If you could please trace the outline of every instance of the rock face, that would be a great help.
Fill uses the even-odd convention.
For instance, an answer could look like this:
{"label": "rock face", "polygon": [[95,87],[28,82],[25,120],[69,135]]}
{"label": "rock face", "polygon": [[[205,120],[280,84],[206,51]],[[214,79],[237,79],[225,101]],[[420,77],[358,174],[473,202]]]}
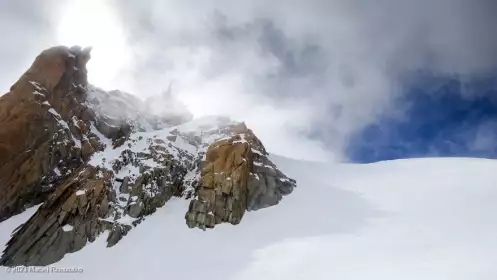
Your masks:
{"label": "rock face", "polygon": [[[89,51],[76,48],[55,47],[41,53],[27,72],[11,88],[10,92],[4,95],[0,99],[0,222],[17,213],[22,212],[24,208],[44,201],[48,194],[69,174],[90,156],[98,147],[93,148],[91,138],[95,136],[89,133],[88,127],[90,126],[89,109],[84,103],[86,99],[86,86],[87,82],[86,63],[90,57]],[[82,153],[82,144],[85,148]]]}
{"label": "rock face", "polygon": [[[0,222],[27,208],[42,203],[35,214],[15,230],[0,259],[0,265],[47,265],[59,261],[65,254],[78,251],[101,234],[107,232],[107,247],[116,245],[131,230],[173,197],[191,200],[189,209],[185,209],[186,223],[189,227],[211,228],[220,223],[239,224],[245,212],[275,205],[296,186],[294,180],[288,178],[268,158],[268,154],[260,140],[244,125],[223,117],[207,117],[194,120],[168,91],[167,98],[150,99],[147,104],[133,96],[119,91],[106,92],[87,83],[86,62],[90,59],[90,49],[54,47],[39,54],[31,68],[12,86],[11,91],[0,98]],[[176,108],[170,111],[155,115],[150,114],[150,101],[174,102],[163,108]],[[153,102],[156,111],[160,102]]]}
{"label": "rock face", "polygon": [[271,163],[267,157],[267,153],[259,139],[243,123],[229,128],[234,135],[226,139],[218,140],[209,146],[205,160],[202,165],[201,184],[196,197],[191,201],[189,209],[186,215],[187,224],[189,227],[212,228],[217,224],[227,222],[236,225],[240,222],[246,210],[254,210],[275,205],[281,200],[282,196],[291,193],[295,185],[295,181],[288,178]]}
{"label": "rock face", "polygon": [[77,251],[84,247],[87,241],[92,241],[109,226],[106,222],[98,219],[99,217],[104,218],[108,212],[108,185],[111,173],[99,171],[97,167],[83,169],[66,180],[51,194],[38,210],[13,236],[7,245],[2,258],[2,264],[7,266],[23,264],[36,265],[47,265],[59,261],[65,254]]}

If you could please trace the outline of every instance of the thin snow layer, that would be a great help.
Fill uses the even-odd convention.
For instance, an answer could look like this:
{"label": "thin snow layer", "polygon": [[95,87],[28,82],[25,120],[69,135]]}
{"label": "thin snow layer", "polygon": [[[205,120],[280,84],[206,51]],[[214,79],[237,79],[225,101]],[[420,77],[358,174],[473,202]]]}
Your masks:
{"label": "thin snow layer", "polygon": [[68,232],[73,230],[75,228],[71,225],[67,224],[62,227],[62,228],[64,232]]}
{"label": "thin snow layer", "polygon": [[[173,131],[178,131],[181,133],[191,133],[195,136],[202,136],[202,142],[211,143],[223,136],[217,133],[217,128],[224,125],[234,124],[235,123],[225,118],[214,116],[209,116],[196,119],[177,126],[174,126],[158,130],[131,133],[128,143],[132,146],[123,145],[115,149],[113,147],[112,142],[100,133],[92,123],[91,131],[95,133],[106,147],[104,151],[96,153],[91,157],[89,164],[93,166],[102,166],[111,169],[114,161],[120,156],[122,152],[128,149],[135,153],[144,152],[148,151],[153,140],[159,139],[165,142],[164,147],[171,143],[171,147],[167,150],[178,160],[178,149],[179,149],[192,155],[196,155],[206,149],[197,147],[186,141],[183,137],[179,137],[173,142],[167,140],[167,136],[171,136]],[[131,174],[138,175],[138,169],[136,166],[135,170],[126,170],[120,172],[123,174],[116,174],[125,176]],[[145,166],[156,167],[158,164],[151,160],[149,161],[141,161]]]}
{"label": "thin snow layer", "polygon": [[76,196],[80,196],[85,194],[87,192],[84,190],[79,190],[77,191],[76,192]]}
{"label": "thin snow layer", "polygon": [[[365,165],[342,164],[332,165],[295,161],[278,157],[272,157],[276,164],[291,177],[297,179],[298,187],[277,206],[245,214],[240,226],[220,225],[206,232],[186,228],[184,215],[189,202],[178,199],[172,200],[130,232],[122,241],[112,248],[105,248],[105,235],[75,254],[68,255],[54,267],[79,267],[84,270],[82,274],[1,274],[0,279],[55,279],[154,279],[158,278],[179,279],[228,279],[247,280],[306,279],[457,280],[497,280],[497,185],[497,161],[476,159],[420,159],[391,161]],[[10,231],[17,225],[0,223],[0,232]]]}

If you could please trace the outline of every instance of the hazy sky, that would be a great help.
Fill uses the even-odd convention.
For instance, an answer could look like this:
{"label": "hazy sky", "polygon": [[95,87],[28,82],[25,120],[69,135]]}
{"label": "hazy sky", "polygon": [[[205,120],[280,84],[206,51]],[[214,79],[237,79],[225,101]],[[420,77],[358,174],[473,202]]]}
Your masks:
{"label": "hazy sky", "polygon": [[[406,93],[405,84],[417,71],[427,71],[437,75],[448,75],[466,79],[495,70],[497,63],[497,2],[493,0],[283,0],[220,1],[162,0],[69,0],[65,1],[3,0],[0,4],[0,31],[3,37],[0,47],[0,91],[5,92],[43,48],[57,44],[93,45],[93,57],[88,66],[90,82],[106,89],[119,89],[144,97],[156,94],[173,84],[173,91],[195,115],[222,114],[245,120],[257,133],[271,152],[307,159],[347,159],[347,143],[360,131],[388,115],[401,119],[407,114],[404,105],[397,102]],[[468,99],[468,90],[451,93]]]}

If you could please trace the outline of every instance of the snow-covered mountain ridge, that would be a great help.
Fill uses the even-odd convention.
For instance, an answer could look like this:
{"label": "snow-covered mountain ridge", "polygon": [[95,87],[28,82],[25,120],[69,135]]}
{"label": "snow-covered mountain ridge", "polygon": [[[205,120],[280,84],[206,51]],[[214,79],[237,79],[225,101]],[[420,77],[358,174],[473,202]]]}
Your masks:
{"label": "snow-covered mountain ridge", "polygon": [[[6,137],[0,148],[7,152],[0,157],[0,219],[5,220],[37,204],[42,203],[30,219],[16,229],[8,243],[0,260],[0,264],[7,266],[24,265],[47,265],[59,261],[67,254],[78,251],[106,232],[107,248],[114,245],[174,196],[191,201],[182,215],[188,227],[206,229],[221,223],[239,224],[245,212],[275,205],[296,186],[296,182],[285,175],[271,162],[262,143],[245,124],[221,117],[209,117],[193,120],[190,113],[168,93],[144,102],[128,94],[118,91],[107,92],[88,84],[86,76],[86,63],[90,58],[90,49],[55,47],[41,53],[31,67],[0,101],[0,106],[8,113],[0,114],[0,126],[5,128],[0,134]],[[164,112],[156,114],[163,103]]]}
{"label": "snow-covered mountain ridge", "polygon": [[[261,142],[245,125],[225,118],[213,117],[193,120],[176,104],[174,114],[155,115],[148,112],[146,103],[120,91],[106,92],[87,84],[85,65],[89,58],[89,50],[57,47],[43,52],[32,66],[0,101],[0,243],[7,245],[1,259],[0,279],[135,279],[165,277],[173,279],[319,279],[496,280],[497,246],[496,237],[497,162],[493,160],[452,158],[399,160],[365,165],[349,164],[331,164],[297,161],[268,154]],[[169,96],[163,96],[153,100],[155,111]],[[279,169],[298,181],[299,187],[295,189],[295,181],[285,176]],[[188,227],[209,228],[216,226],[213,230],[193,230]],[[245,211],[265,208],[246,215]]]}

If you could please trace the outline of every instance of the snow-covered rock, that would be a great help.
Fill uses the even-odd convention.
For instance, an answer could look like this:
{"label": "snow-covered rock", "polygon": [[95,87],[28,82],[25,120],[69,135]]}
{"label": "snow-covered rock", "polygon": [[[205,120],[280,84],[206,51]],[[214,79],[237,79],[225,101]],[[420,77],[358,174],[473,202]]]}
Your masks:
{"label": "snow-covered rock", "polygon": [[[18,136],[23,143],[18,150],[29,149],[22,157],[5,165],[14,155],[0,157],[0,183],[8,182],[5,186],[0,184],[0,219],[6,219],[37,203],[43,203],[31,218],[17,229],[8,243],[0,260],[0,264],[7,266],[26,265],[46,265],[59,261],[68,253],[76,252],[106,232],[107,247],[114,246],[135,227],[174,197],[191,200],[190,207],[185,207],[183,215],[189,227],[210,228],[224,222],[239,224],[246,210],[254,210],[275,205],[295,188],[295,181],[287,177],[270,161],[262,143],[245,124],[222,117],[211,116],[193,120],[190,113],[168,93],[145,102],[129,94],[118,91],[106,92],[87,83],[85,65],[89,58],[89,50],[59,47],[44,52],[9,93],[0,98],[0,107],[12,105],[11,96],[24,96],[26,87],[28,93],[36,92],[40,94],[27,94],[26,111],[33,107],[46,117],[38,125],[51,128],[34,135],[35,142],[29,145],[30,135],[18,133],[31,121],[29,114],[21,125],[7,131]],[[49,73],[54,59],[59,62],[52,76],[45,77],[43,73]],[[9,118],[0,119],[0,124],[8,125],[9,121],[16,118],[9,114]],[[16,168],[17,173],[10,175],[5,172]],[[164,111],[159,110],[164,103]],[[30,179],[28,184],[22,180]],[[208,222],[206,216],[212,217]]]}
{"label": "snow-covered rock", "polygon": [[[496,160],[461,158],[434,158],[399,160],[367,164],[327,164],[293,160],[272,155],[271,159],[286,173],[298,181],[299,186],[277,206],[249,213],[238,226],[221,225],[207,232],[185,228],[183,215],[190,202],[181,198],[173,198],[133,230],[114,247],[105,249],[107,233],[103,233],[93,242],[77,253],[68,255],[59,262],[42,268],[82,268],[82,273],[21,274],[0,268],[0,280],[35,279],[80,279],[107,280],[111,278],[121,280],[167,278],[184,280],[195,279],[272,280],[276,279],[295,280],[363,279],[402,280],[493,280],[497,274],[497,226],[495,222],[497,215]],[[28,220],[35,210],[31,209],[0,224],[0,243],[9,240],[11,232],[20,224]]]}

